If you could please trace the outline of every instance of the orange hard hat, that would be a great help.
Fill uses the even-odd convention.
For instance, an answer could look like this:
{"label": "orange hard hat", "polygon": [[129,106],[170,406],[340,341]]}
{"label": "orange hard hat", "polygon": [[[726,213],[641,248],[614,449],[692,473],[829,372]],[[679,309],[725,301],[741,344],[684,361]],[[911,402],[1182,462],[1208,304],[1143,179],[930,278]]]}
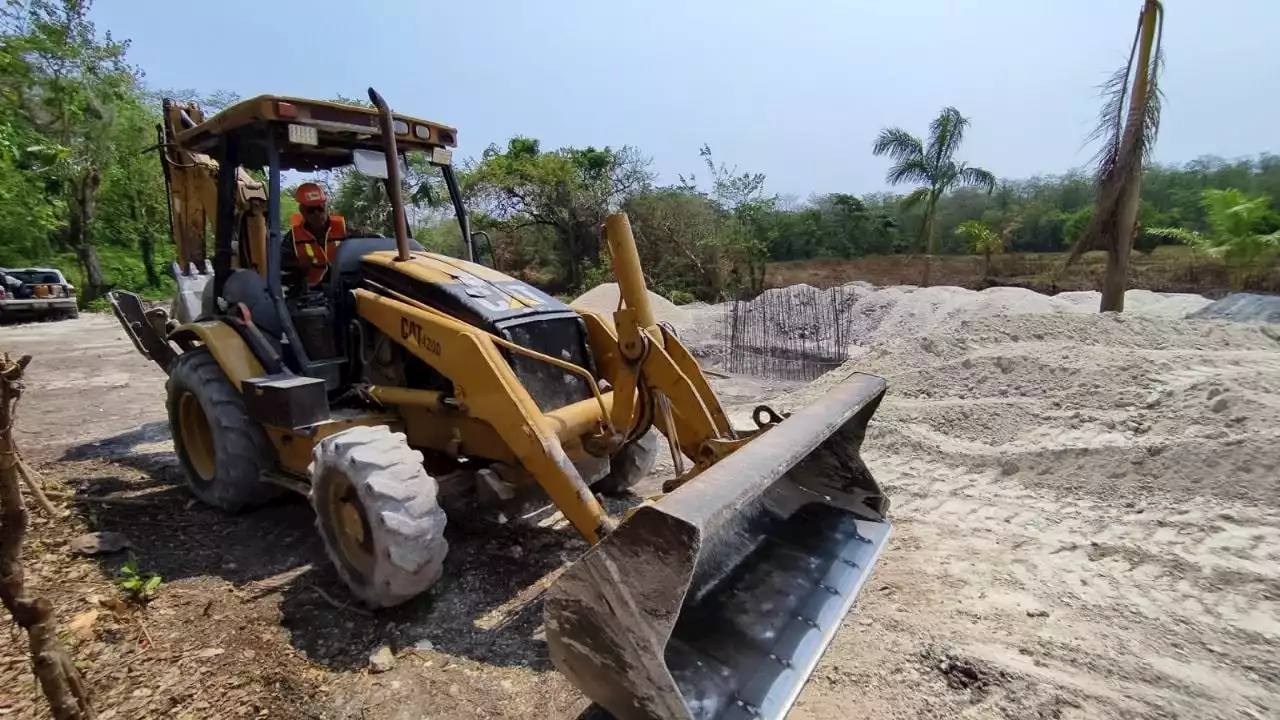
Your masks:
{"label": "orange hard hat", "polygon": [[322,206],[326,204],[327,198],[324,190],[318,183],[308,182],[300,185],[297,189],[295,194],[295,198],[299,205],[305,207],[309,207]]}

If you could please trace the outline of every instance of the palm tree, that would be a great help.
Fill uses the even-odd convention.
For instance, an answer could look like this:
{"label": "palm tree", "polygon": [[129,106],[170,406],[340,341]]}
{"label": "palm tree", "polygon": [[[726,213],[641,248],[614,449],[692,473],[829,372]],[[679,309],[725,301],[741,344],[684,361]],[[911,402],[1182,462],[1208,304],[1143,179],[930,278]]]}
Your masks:
{"label": "palm tree", "polygon": [[873,153],[878,156],[887,155],[894,161],[885,178],[890,185],[909,183],[923,186],[908,194],[902,201],[903,208],[908,209],[924,203],[924,220],[921,232],[921,238],[926,256],[923,284],[929,285],[931,257],[935,252],[934,223],[938,199],[953,189],[966,186],[983,186],[989,194],[995,187],[996,178],[990,171],[953,160],[954,156],[961,143],[969,122],[955,107],[946,107],[931,123],[927,145],[903,129],[895,127],[882,130],[873,147]]}
{"label": "palm tree", "polygon": [[1097,195],[1092,218],[1068,259],[1068,266],[1088,250],[1106,250],[1108,257],[1100,304],[1100,312],[1123,310],[1129,255],[1136,235],[1143,163],[1154,144],[1159,126],[1161,98],[1157,83],[1162,61],[1160,44],[1164,8],[1158,0],[1144,0],[1128,63],[1114,74],[1104,87],[1104,102],[1099,125],[1091,138],[1104,140],[1098,159],[1096,175]]}

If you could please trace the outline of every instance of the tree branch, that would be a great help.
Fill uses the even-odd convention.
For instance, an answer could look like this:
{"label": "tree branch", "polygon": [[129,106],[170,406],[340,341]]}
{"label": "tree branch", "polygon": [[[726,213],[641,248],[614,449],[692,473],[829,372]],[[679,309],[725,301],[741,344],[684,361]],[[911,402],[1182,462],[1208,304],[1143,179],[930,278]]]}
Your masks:
{"label": "tree branch", "polygon": [[0,358],[0,600],[19,626],[27,630],[34,673],[38,679],[56,720],[92,720],[95,716],[88,700],[88,693],[76,669],[59,643],[51,604],[46,599],[28,597],[24,585],[21,552],[29,517],[19,486],[20,459],[12,438],[16,406],[23,390],[22,375],[31,358],[25,355],[14,363],[5,353]]}

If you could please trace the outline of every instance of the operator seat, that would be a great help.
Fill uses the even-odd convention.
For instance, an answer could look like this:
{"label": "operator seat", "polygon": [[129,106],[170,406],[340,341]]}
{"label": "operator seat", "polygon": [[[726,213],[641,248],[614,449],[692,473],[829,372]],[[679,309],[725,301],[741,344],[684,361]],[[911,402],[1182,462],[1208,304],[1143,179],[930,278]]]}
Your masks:
{"label": "operator seat", "polygon": [[[223,288],[223,298],[230,309],[241,303],[248,309],[252,321],[273,344],[278,344],[283,328],[276,305],[271,298],[267,281],[254,270],[244,269],[234,269],[228,277]],[[211,282],[208,294],[208,304],[205,309],[206,315],[213,316]]]}
{"label": "operator seat", "polygon": [[[354,307],[350,305],[350,291],[357,285],[362,258],[369,253],[397,250],[396,239],[377,236],[348,238],[339,243],[330,262],[330,268],[323,282],[339,321],[344,324],[355,317]],[[408,244],[411,252],[425,252],[421,244],[410,238]]]}

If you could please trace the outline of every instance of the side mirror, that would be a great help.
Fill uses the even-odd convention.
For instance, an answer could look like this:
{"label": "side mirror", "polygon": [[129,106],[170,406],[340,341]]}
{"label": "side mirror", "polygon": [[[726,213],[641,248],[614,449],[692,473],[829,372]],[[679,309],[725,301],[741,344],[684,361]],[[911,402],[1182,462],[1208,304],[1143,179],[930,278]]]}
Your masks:
{"label": "side mirror", "polygon": [[[471,248],[474,260],[472,261],[487,265],[489,267],[496,269],[496,260],[491,239],[485,231],[473,231],[470,236]],[[488,255],[488,263],[482,261],[476,240],[482,237],[484,240]]]}
{"label": "side mirror", "polygon": [[[357,149],[352,151],[352,160],[355,170],[363,175],[380,179],[387,180],[389,176],[385,152],[371,150]],[[407,176],[407,165],[403,156],[398,159],[402,178]]]}

